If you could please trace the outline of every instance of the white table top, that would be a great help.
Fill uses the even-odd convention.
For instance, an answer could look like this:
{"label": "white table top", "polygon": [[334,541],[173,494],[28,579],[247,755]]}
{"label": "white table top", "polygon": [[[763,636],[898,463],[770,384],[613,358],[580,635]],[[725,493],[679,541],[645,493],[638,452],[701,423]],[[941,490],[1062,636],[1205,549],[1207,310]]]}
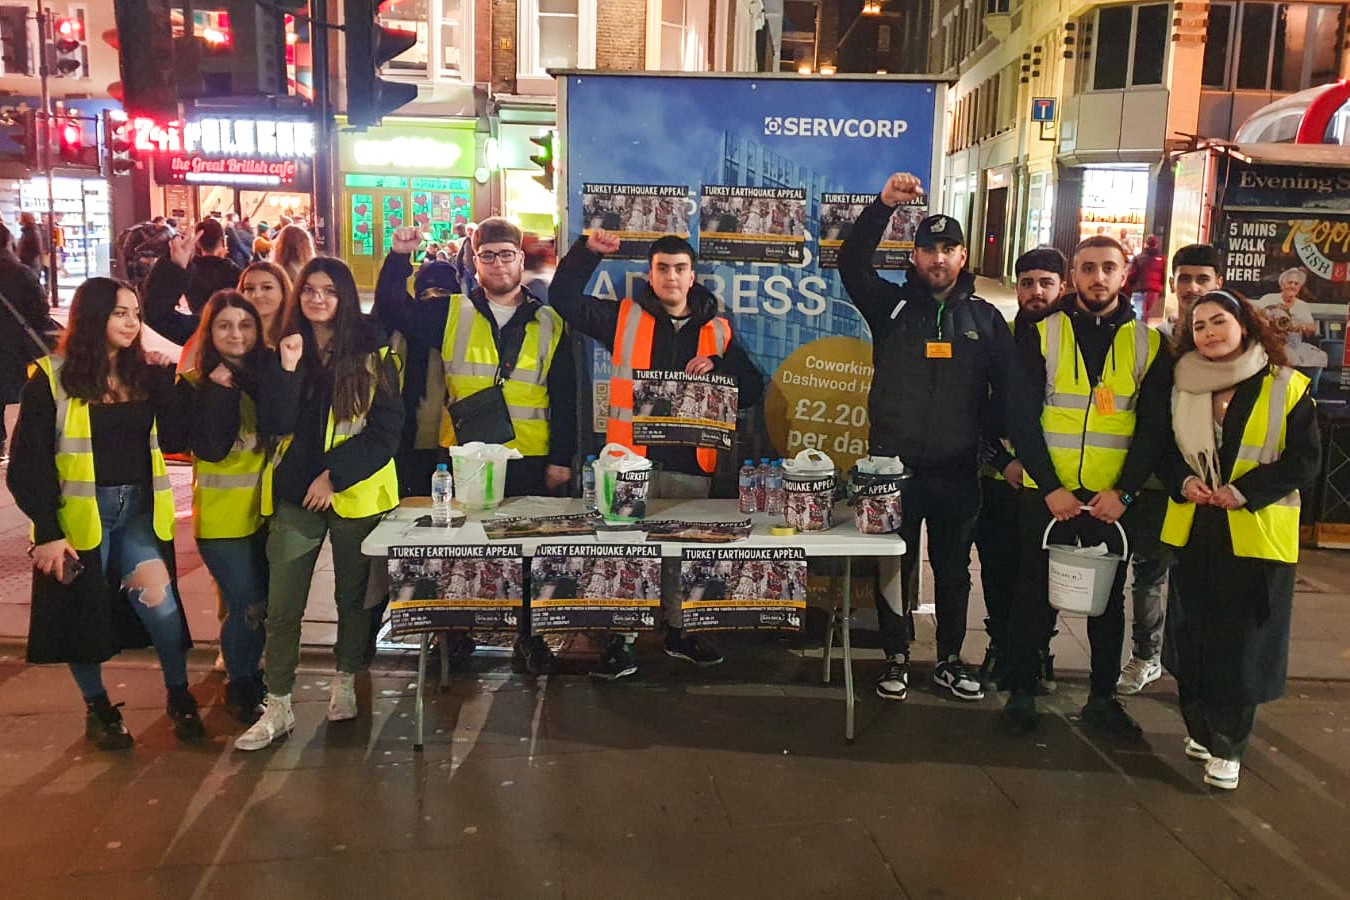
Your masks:
{"label": "white table top", "polygon": [[[362,543],[362,553],[368,556],[387,556],[389,546],[422,546],[520,544],[525,555],[531,556],[539,545],[564,543],[593,544],[647,543],[645,533],[639,529],[598,532],[594,535],[535,538],[512,538],[494,542],[488,539],[481,522],[495,518],[536,517],[586,513],[586,504],[580,499],[525,497],[507,499],[495,510],[469,512],[467,521],[461,527],[441,529],[413,526],[413,521],[430,513],[426,503],[393,509]],[[769,534],[770,525],[783,523],[760,512],[751,516],[752,528],[749,538],[724,544],[696,542],[660,542],[662,557],[679,558],[684,548],[759,548],[800,547],[808,557],[898,557],[904,553],[905,543],[895,534],[877,535],[860,534],[855,527],[852,509],[842,502],[834,510],[835,527],[824,532],[776,536]],[[649,502],[647,519],[704,522],[740,521],[747,517],[739,512],[737,500],[668,500]]]}

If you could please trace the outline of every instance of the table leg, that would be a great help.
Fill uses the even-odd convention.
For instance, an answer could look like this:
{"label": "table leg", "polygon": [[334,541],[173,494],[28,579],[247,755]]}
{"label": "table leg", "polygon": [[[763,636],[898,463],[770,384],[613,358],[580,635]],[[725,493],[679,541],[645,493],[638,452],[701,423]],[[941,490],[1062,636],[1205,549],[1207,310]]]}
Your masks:
{"label": "table leg", "polygon": [[449,630],[440,632],[440,671],[439,692],[444,693],[449,692],[450,680],[450,652],[452,644],[452,634]]}
{"label": "table leg", "polygon": [[851,744],[854,739],[854,724],[855,702],[851,648],[852,598],[852,557],[845,557],[844,564],[843,588],[842,625],[843,664],[846,698],[845,735],[846,742]]}
{"label": "table leg", "polygon": [[832,654],[835,636],[839,621],[840,611],[839,606],[832,606],[829,616],[823,654],[823,684],[830,684],[832,675]]}
{"label": "table leg", "polygon": [[415,728],[414,745],[414,751],[419,752],[423,751],[424,735],[424,710],[423,693],[425,682],[427,659],[429,654],[430,632],[425,632],[421,635],[420,642],[416,680],[414,707]]}

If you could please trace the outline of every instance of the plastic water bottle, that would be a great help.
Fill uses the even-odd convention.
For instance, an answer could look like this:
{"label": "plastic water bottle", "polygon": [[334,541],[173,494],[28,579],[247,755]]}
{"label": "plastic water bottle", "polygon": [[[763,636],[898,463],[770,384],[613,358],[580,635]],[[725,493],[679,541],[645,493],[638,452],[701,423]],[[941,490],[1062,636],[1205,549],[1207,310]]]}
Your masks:
{"label": "plastic water bottle", "polygon": [[740,469],[738,483],[739,511],[743,514],[750,514],[755,512],[757,508],[756,488],[757,484],[757,471],[753,460],[747,458]]}
{"label": "plastic water bottle", "polygon": [[766,513],[772,516],[784,516],[785,506],[784,473],[782,467],[782,459],[772,461],[769,472],[766,488]]}
{"label": "plastic water bottle", "polygon": [[596,477],[594,467],[597,456],[589,455],[586,459],[582,473],[582,498],[588,509],[596,509]]}
{"label": "plastic water bottle", "polygon": [[771,468],[769,458],[761,458],[756,473],[756,504],[757,510],[762,512],[767,511],[767,490]]}
{"label": "plastic water bottle", "polygon": [[437,465],[431,480],[431,515],[433,526],[447,527],[450,523],[451,513],[452,477],[447,465],[443,463]]}

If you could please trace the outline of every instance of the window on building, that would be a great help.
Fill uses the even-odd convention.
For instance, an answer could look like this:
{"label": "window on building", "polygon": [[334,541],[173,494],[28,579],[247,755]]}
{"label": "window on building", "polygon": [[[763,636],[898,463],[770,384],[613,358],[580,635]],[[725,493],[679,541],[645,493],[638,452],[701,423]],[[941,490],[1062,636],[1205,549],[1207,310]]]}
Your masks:
{"label": "window on building", "polygon": [[1228,85],[1228,61],[1232,45],[1234,10],[1233,4],[1216,4],[1210,6],[1207,28],[1205,49],[1202,68],[1202,86],[1222,89]]}
{"label": "window on building", "polygon": [[415,33],[417,37],[415,45],[386,64],[385,72],[410,76],[465,78],[464,63],[470,57],[464,43],[469,30],[464,19],[468,9],[468,0],[403,0],[396,4],[385,4],[378,16],[379,22],[386,27]]}
{"label": "window on building", "polygon": [[[818,10],[816,3],[809,0],[788,0],[783,5],[782,32],[781,71],[795,72],[802,66],[814,67],[816,56],[816,25]],[[665,52],[664,39],[665,19],[663,14],[662,54]],[[672,0],[661,0],[663,7]]]}
{"label": "window on building", "polygon": [[577,66],[579,39],[579,0],[538,0],[538,69],[542,71],[552,68],[569,68]]}
{"label": "window on building", "polygon": [[1094,53],[1092,86],[1094,90],[1118,90],[1128,87],[1158,85],[1162,83],[1169,37],[1169,7],[1166,3],[1105,7],[1098,10],[1094,30]]}
{"label": "window on building", "polygon": [[[549,68],[590,68],[595,66],[596,12],[597,0],[517,0],[517,68],[519,77],[545,77]],[[471,0],[458,0],[468,6]]]}
{"label": "window on building", "polygon": [[687,21],[686,0],[660,0],[660,52],[661,56],[660,69],[668,71],[679,71],[685,69],[684,56]]}
{"label": "window on building", "polygon": [[1211,4],[1203,78],[1204,86],[1219,89],[1294,92],[1338,79],[1341,61],[1344,6],[1327,4],[1247,2]]}
{"label": "window on building", "polygon": [[0,5],[0,74],[11,75],[35,75],[35,68],[31,49],[28,17],[31,9],[27,6]]}
{"label": "window on building", "polygon": [[404,2],[387,6],[378,13],[378,20],[384,27],[405,31],[414,32],[418,37],[415,45],[386,64],[385,70],[392,73],[427,74],[427,65],[429,53],[428,26],[430,15],[429,0],[404,0]]}
{"label": "window on building", "polygon": [[985,14],[1004,14],[1009,13],[1009,0],[984,0],[985,4]]}

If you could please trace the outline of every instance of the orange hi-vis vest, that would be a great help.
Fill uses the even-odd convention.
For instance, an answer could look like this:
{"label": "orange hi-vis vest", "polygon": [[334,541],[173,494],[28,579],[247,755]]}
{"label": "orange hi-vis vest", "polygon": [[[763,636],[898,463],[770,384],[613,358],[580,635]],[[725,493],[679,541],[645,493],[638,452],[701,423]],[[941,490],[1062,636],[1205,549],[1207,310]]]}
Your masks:
{"label": "orange hi-vis vest", "polygon": [[[634,400],[634,371],[650,370],[656,319],[630,298],[621,301],[613,348],[613,369],[610,381],[609,399],[610,407],[607,428],[607,442],[623,444],[644,457],[648,448],[634,444],[633,418]],[[700,327],[697,351],[700,356],[717,357],[724,354],[732,338],[731,324],[719,315]],[[717,450],[710,448],[697,448],[696,455],[700,468],[710,474],[716,470]]]}

